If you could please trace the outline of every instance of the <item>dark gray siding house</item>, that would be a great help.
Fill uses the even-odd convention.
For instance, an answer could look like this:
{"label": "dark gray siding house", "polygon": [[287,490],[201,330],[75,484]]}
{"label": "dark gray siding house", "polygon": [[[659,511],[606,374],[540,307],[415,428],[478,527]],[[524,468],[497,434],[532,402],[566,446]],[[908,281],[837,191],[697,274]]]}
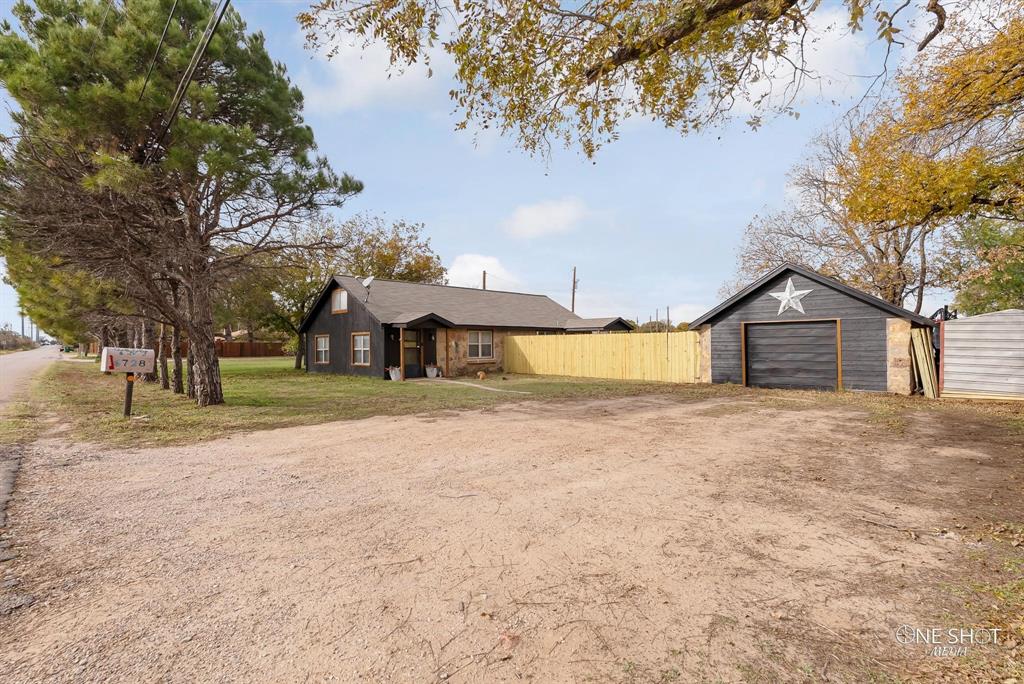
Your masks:
{"label": "dark gray siding house", "polygon": [[690,324],[690,330],[698,330],[710,351],[710,381],[769,387],[910,392],[910,328],[935,325],[930,320],[797,265],[786,265],[772,271]]}
{"label": "dark gray siding house", "polygon": [[389,367],[399,367],[404,378],[423,377],[427,366],[436,365],[445,377],[501,369],[505,336],[512,334],[617,332],[631,329],[622,318],[584,319],[542,295],[375,279],[367,287],[362,279],[351,276],[334,276],[327,282],[299,329],[306,337],[307,371],[385,377]]}

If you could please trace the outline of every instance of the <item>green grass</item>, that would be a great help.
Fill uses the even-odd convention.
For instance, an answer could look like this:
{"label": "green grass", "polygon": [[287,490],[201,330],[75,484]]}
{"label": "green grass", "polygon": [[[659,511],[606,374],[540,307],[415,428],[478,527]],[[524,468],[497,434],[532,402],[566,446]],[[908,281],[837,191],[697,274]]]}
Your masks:
{"label": "green grass", "polygon": [[[198,442],[237,432],[365,418],[380,415],[403,415],[469,409],[482,409],[513,402],[611,398],[661,394],[682,401],[716,398],[745,399],[737,410],[749,410],[751,401],[763,408],[782,410],[849,408],[864,411],[879,426],[898,435],[904,428],[907,415],[921,409],[986,415],[1012,429],[1024,416],[1024,403],[938,402],[916,397],[895,397],[879,394],[848,392],[803,392],[751,389],[730,385],[693,385],[537,376],[493,375],[482,381],[459,378],[462,382],[530,394],[491,392],[468,386],[425,381],[400,383],[374,378],[309,373],[293,370],[291,358],[221,359],[225,405],[199,409],[188,398],[162,390],[154,383],[136,383],[132,421],[121,416],[125,382],[122,375],[102,375],[95,364],[69,361],[53,364],[37,383],[28,405],[18,408],[17,431],[21,440],[32,435],[31,426],[37,424],[36,414],[53,413],[68,430],[71,439],[113,444],[159,445]],[[710,410],[733,414],[727,406]]]}
{"label": "green grass", "polygon": [[685,400],[721,394],[721,389],[706,386],[506,375],[464,382],[530,394],[493,392],[466,386],[432,382],[391,382],[382,379],[311,373],[293,370],[290,358],[221,359],[225,405],[199,408],[182,395],[174,395],[153,383],[135,383],[132,421],[121,417],[125,383],[122,375],[103,375],[95,365],[76,362],[55,363],[41,378],[38,394],[49,398],[49,404],[70,427],[70,436],[77,440],[115,444],[159,445],[203,441],[236,432],[363,418],[380,415],[400,415],[492,407],[500,404],[530,400],[594,399],[667,393]]}

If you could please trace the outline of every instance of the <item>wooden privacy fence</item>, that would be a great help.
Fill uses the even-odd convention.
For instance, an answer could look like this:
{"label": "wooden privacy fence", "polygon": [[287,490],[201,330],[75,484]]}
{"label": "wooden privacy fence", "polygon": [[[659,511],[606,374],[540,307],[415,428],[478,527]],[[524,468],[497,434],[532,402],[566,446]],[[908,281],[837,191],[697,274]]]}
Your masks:
{"label": "wooden privacy fence", "polygon": [[512,336],[506,338],[504,348],[504,367],[507,372],[516,373],[631,380],[660,381],[684,383],[698,382],[700,373],[700,348],[698,332],[688,332]]}
{"label": "wooden privacy fence", "polygon": [[[230,342],[219,340],[215,342],[218,358],[279,356],[284,355],[281,342],[240,342],[234,341]],[[183,344],[182,352],[187,354],[187,342]]]}

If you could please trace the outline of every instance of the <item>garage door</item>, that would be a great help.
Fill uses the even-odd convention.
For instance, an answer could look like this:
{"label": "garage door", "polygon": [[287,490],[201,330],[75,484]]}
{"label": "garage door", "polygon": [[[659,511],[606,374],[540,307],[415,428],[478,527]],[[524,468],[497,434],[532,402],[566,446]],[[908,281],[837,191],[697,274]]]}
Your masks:
{"label": "garage door", "polygon": [[748,385],[766,387],[822,389],[836,389],[838,376],[837,329],[835,320],[821,322],[753,323],[745,325],[746,380]]}

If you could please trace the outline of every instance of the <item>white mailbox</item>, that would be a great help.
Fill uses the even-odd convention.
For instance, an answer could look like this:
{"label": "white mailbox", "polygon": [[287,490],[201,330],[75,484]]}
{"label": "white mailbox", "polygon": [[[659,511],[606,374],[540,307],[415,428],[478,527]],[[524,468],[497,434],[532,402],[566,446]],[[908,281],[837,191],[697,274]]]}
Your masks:
{"label": "white mailbox", "polygon": [[104,347],[102,351],[100,369],[105,372],[144,373],[150,373],[155,372],[155,352],[150,349],[143,349]]}

